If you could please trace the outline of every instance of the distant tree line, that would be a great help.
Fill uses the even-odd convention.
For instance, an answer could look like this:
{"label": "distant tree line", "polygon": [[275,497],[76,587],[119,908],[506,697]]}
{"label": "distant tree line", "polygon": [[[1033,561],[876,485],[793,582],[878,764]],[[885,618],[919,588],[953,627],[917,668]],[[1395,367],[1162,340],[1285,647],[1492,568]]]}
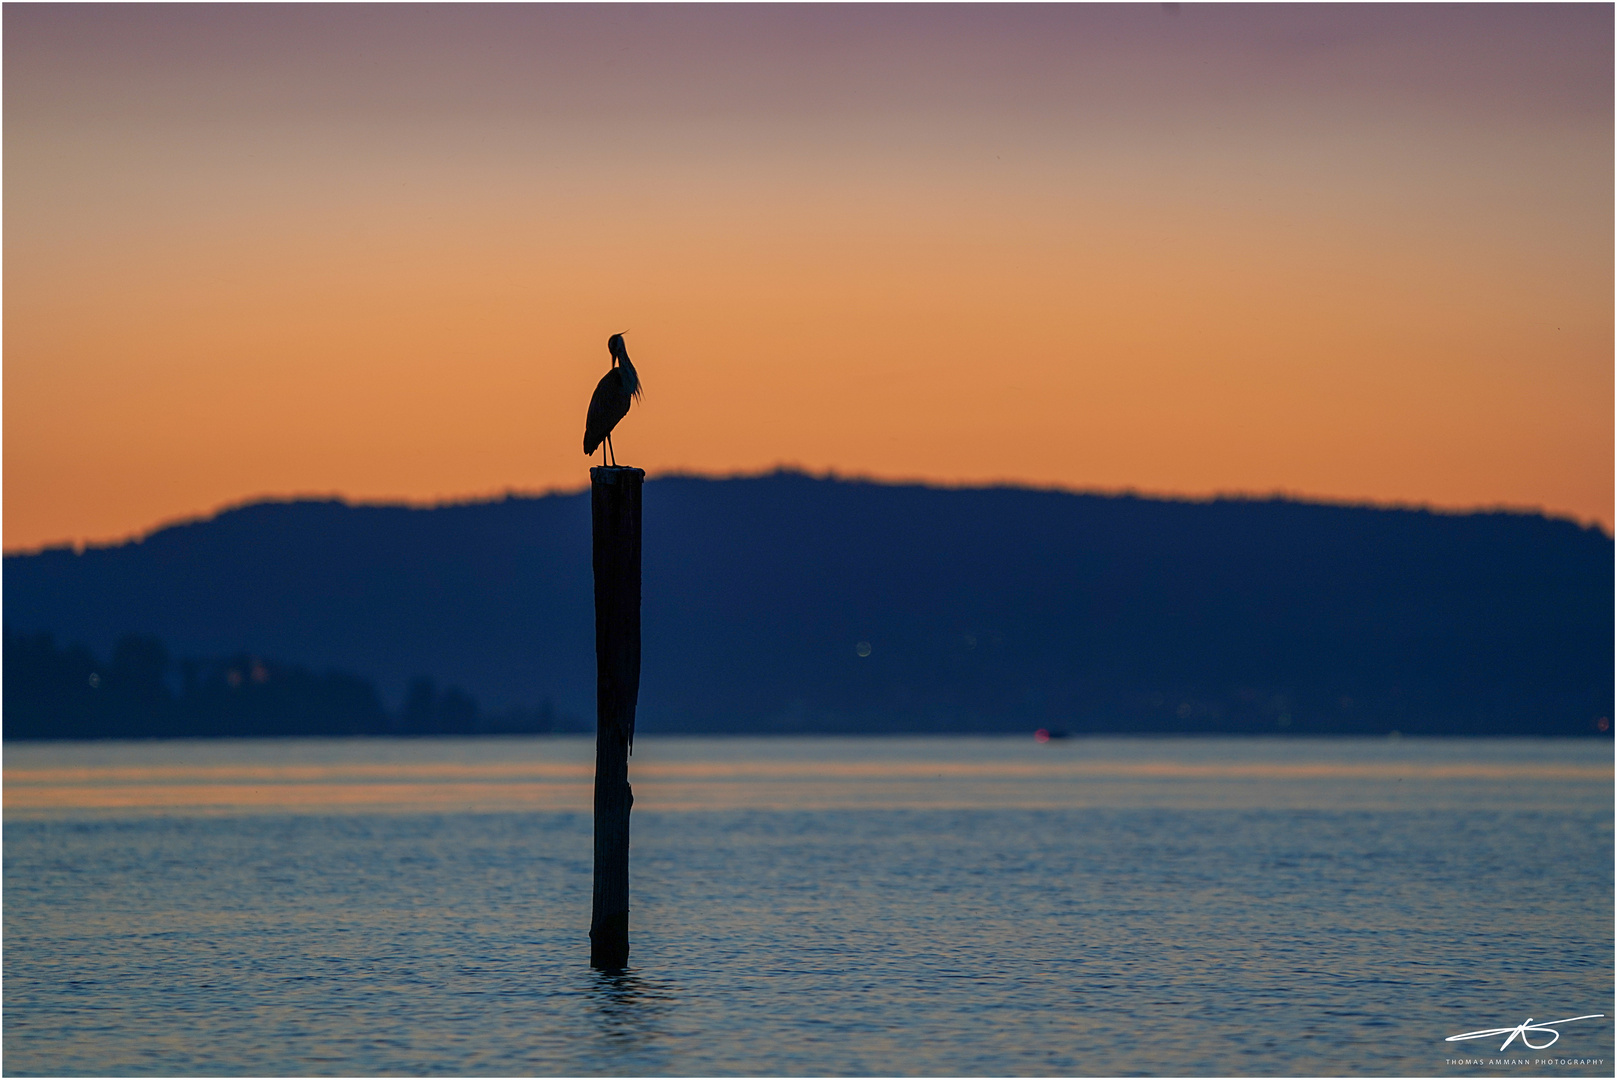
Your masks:
{"label": "distant tree line", "polygon": [[440,690],[431,677],[413,679],[401,709],[387,710],[373,682],[346,671],[320,672],[243,653],[215,659],[173,659],[158,637],[131,634],[120,639],[105,662],[81,644],[59,647],[50,633],[25,635],[3,632],[3,735],[5,739],[524,734],[583,729],[559,718],[548,701],[535,708],[489,713],[458,686]]}

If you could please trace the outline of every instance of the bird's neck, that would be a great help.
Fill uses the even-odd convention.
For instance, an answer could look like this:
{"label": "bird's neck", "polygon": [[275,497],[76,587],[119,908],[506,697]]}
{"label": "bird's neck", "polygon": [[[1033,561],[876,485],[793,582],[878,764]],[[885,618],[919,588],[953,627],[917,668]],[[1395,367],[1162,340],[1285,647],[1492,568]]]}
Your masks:
{"label": "bird's neck", "polygon": [[639,392],[639,380],[636,370],[625,355],[616,359],[622,372],[621,376],[624,387],[631,395]]}

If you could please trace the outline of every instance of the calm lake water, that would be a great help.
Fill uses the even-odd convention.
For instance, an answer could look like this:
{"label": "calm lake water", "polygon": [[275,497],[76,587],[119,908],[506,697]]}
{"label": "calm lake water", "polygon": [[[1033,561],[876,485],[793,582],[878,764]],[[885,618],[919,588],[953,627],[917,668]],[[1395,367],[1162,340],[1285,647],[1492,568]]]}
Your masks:
{"label": "calm lake water", "polygon": [[1613,1011],[1613,745],[1608,741],[1361,740],[640,739],[633,758],[632,969],[614,977],[588,969],[592,741],[582,738],[10,744],[4,750],[4,1063],[6,1074],[1217,1075],[1612,1075],[1613,1019],[1576,1020],[1544,1051],[1494,1038],[1445,1043],[1447,1035]]}

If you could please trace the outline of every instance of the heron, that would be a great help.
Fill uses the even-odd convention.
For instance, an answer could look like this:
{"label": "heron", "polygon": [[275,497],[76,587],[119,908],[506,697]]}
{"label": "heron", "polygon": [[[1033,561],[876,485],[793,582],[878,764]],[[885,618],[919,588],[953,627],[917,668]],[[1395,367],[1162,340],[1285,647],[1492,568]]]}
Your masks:
{"label": "heron", "polygon": [[628,412],[632,399],[639,399],[641,395],[640,380],[626,350],[622,332],[609,337],[607,346],[614,365],[599,382],[594,392],[588,409],[583,451],[589,456],[605,442],[606,449],[603,453],[603,466],[610,454],[612,467],[616,466],[615,455],[610,436],[614,427]]}

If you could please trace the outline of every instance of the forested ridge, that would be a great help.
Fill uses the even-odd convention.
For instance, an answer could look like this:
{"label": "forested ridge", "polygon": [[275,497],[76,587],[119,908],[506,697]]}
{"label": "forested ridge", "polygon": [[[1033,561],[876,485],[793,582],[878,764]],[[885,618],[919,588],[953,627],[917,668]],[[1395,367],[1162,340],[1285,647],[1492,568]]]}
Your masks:
{"label": "forested ridge", "polygon": [[[1448,513],[1273,499],[1174,500],[1002,487],[953,489],[819,478],[788,472],[744,479],[652,478],[644,491],[644,661],[638,730],[768,732],[1010,731],[1595,734],[1610,727],[1613,679],[1613,542],[1601,530],[1525,512]],[[171,729],[226,714],[228,674],[257,657],[285,675],[250,685],[284,703],[282,721],[248,710],[261,730],[398,730],[422,678],[475,704],[479,718],[549,715],[554,726],[585,726],[595,712],[588,492],[418,508],[305,501],[254,503],[108,547],[7,555],[5,565],[7,737],[19,733],[13,695],[43,652],[15,652],[14,644],[48,632],[61,656],[76,648],[116,671],[121,640],[154,640],[165,653]],[[153,715],[134,695],[117,722],[132,732]],[[464,727],[465,708],[445,704],[439,727]]]}

